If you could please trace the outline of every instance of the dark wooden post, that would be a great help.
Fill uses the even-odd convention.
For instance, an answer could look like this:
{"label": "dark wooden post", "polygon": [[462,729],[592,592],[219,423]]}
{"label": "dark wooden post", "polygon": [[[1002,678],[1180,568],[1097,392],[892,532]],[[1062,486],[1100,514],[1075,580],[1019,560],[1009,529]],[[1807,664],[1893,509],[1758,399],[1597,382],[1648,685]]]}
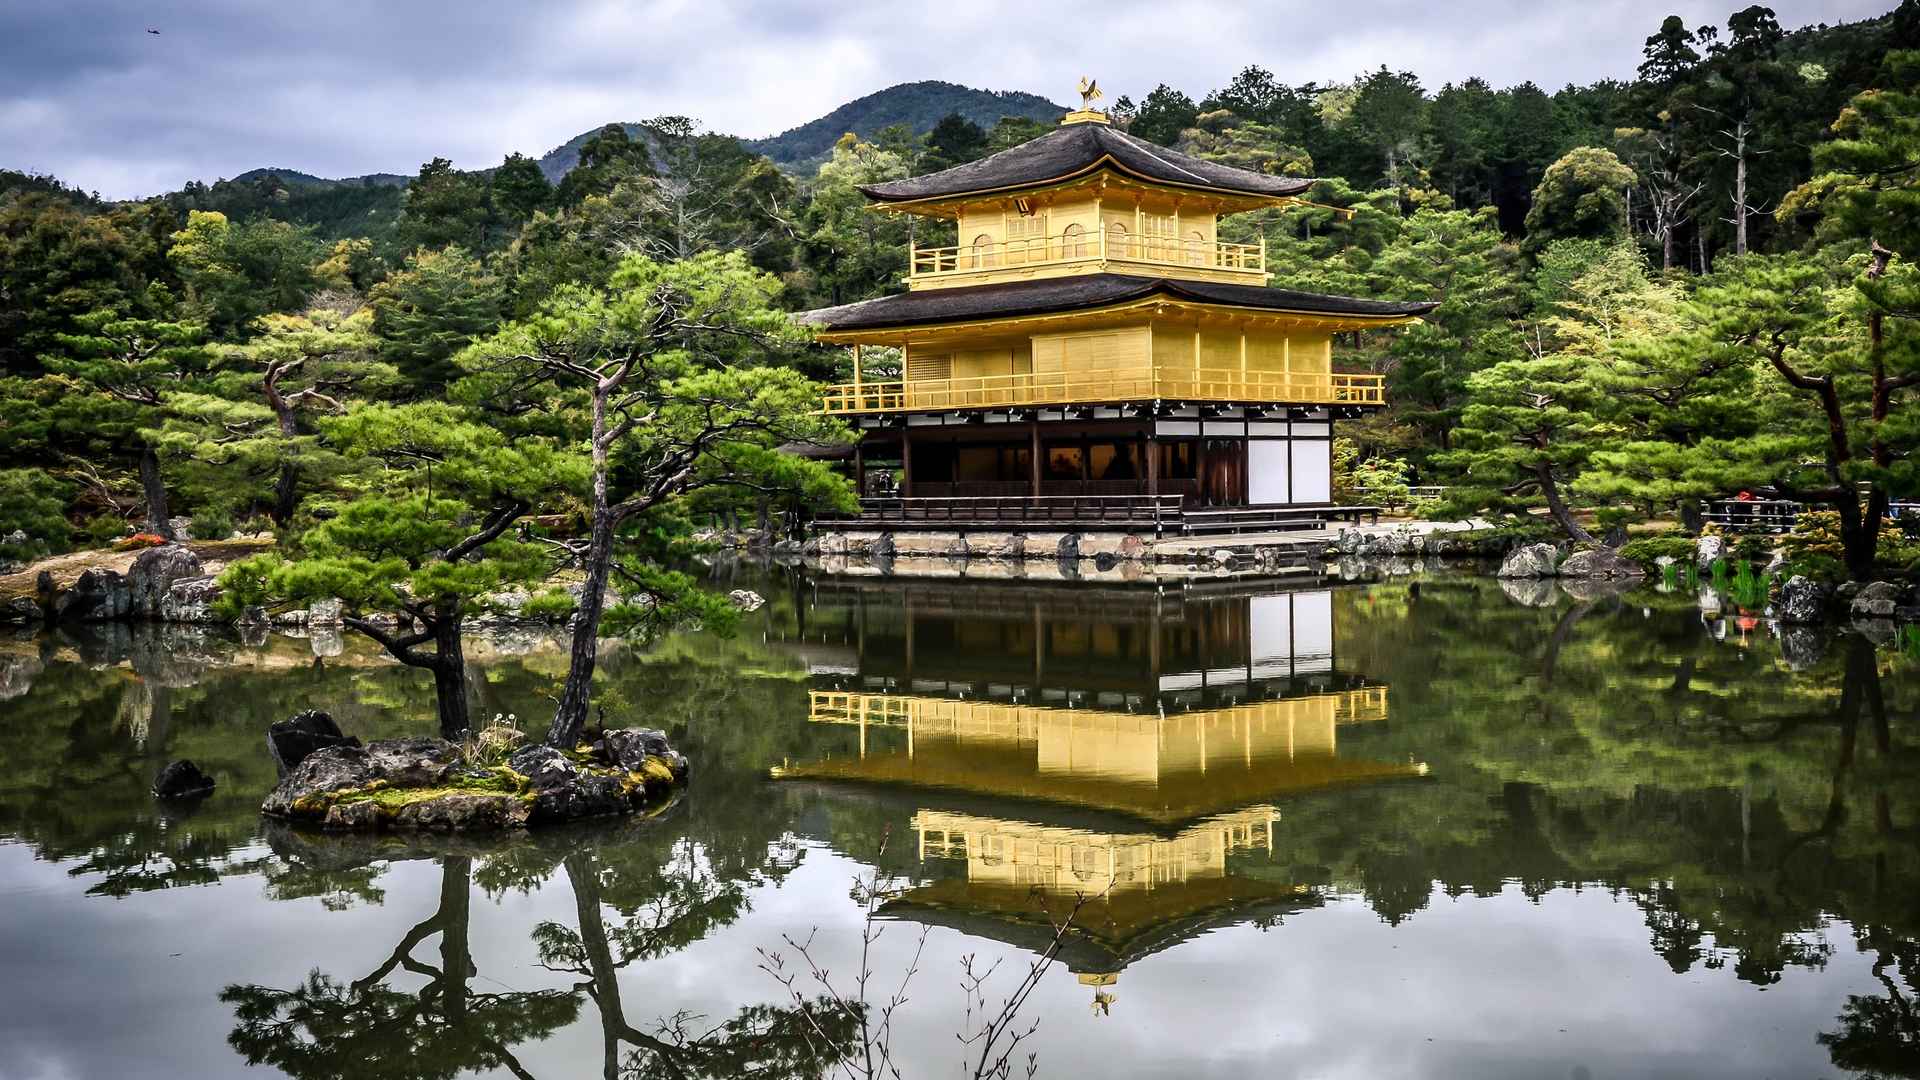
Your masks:
{"label": "dark wooden post", "polygon": [[1036,414],[1030,417],[1030,497],[1037,498],[1041,495],[1042,455],[1039,425]]}
{"label": "dark wooden post", "polygon": [[864,463],[864,439],[856,442],[854,449],[854,475],[857,497],[865,498],[867,492],[867,487]]}
{"label": "dark wooden post", "polygon": [[1208,468],[1209,463],[1207,451],[1208,440],[1206,436],[1207,427],[1204,416],[1196,426],[1199,432],[1196,449],[1196,477],[1198,489],[1197,504],[1203,506],[1211,505],[1210,494],[1211,479]]}
{"label": "dark wooden post", "polygon": [[911,459],[911,448],[910,427],[903,427],[901,433],[902,480],[900,487],[900,497],[903,499],[911,497],[912,491],[913,469]]}

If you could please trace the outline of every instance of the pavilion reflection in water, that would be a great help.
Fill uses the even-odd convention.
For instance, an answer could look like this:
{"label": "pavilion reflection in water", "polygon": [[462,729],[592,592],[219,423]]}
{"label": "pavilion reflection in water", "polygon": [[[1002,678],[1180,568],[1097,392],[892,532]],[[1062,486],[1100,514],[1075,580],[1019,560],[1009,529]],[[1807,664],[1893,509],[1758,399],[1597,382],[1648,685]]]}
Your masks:
{"label": "pavilion reflection in water", "polygon": [[1044,949],[1059,921],[1083,898],[1061,956],[1105,1006],[1113,999],[1104,989],[1126,965],[1215,925],[1277,916],[1320,901],[1316,892],[1269,863],[1286,798],[1345,785],[1424,776],[1425,764],[1340,754],[1341,729],[1386,720],[1388,690],[1336,665],[1331,592],[1113,590],[1104,597],[1079,589],[968,584],[937,587],[894,582],[822,590],[814,600],[803,652],[811,669],[810,720],[851,733],[844,749],[775,769],[776,776],[874,784],[911,793],[919,865],[930,880],[885,905],[884,913]]}

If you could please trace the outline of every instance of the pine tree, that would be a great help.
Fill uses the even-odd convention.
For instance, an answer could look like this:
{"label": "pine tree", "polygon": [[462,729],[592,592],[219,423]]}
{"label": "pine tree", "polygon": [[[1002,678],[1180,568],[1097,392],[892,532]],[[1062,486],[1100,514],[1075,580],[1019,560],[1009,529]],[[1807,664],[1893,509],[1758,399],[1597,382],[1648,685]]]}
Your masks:
{"label": "pine tree", "polygon": [[162,443],[175,454],[273,479],[265,501],[266,512],[278,526],[292,522],[305,485],[341,467],[337,455],[316,438],[314,416],[339,415],[362,399],[388,397],[401,386],[398,372],[376,359],[371,313],[352,296],[335,295],[296,315],[269,315],[258,321],[256,335],[243,345],[227,350],[223,364],[203,393],[177,395]]}
{"label": "pine tree", "polygon": [[[792,368],[768,365],[769,353],[802,340],[806,335],[770,303],[778,285],[735,252],[664,264],[634,254],[623,260],[606,290],[567,289],[557,292],[531,317],[510,324],[464,353],[460,362],[474,374],[473,390],[494,393],[489,404],[512,414],[535,402],[569,413],[590,457],[590,537],[576,549],[587,576],[575,621],[570,670],[547,737],[551,745],[571,747],[586,724],[608,583],[616,572],[630,592],[647,595],[679,585],[650,567],[628,568],[616,563],[615,542],[622,529],[693,491],[726,486],[771,489],[795,483],[825,484],[829,477],[823,464],[778,455],[775,448],[789,442],[838,442],[846,437],[840,424],[816,415],[817,389]],[[827,487],[846,499],[843,481]]]}
{"label": "pine tree", "polygon": [[372,333],[377,337],[379,354],[396,368],[420,392],[433,394],[459,375],[450,359],[469,343],[499,324],[505,299],[502,282],[465,251],[456,247],[437,251],[419,250],[408,257],[402,268],[373,288],[368,299]]}
{"label": "pine tree", "polygon": [[399,662],[434,673],[440,734],[454,739],[470,728],[462,631],[465,618],[492,592],[541,580],[552,567],[545,547],[507,534],[528,511],[584,487],[583,461],[535,438],[507,436],[442,403],[400,405],[374,404],[319,423],[323,435],[345,455],[381,464],[371,488],[353,497],[317,507],[309,525],[293,534],[285,550],[237,561],[221,575],[223,610],[234,616],[249,606],[283,602],[343,601],[345,626],[375,641]]}
{"label": "pine tree", "polygon": [[[50,418],[56,429],[65,425],[76,438],[70,445],[83,448],[89,440],[105,446],[115,458],[137,467],[149,530],[168,539],[174,538],[168,494],[159,452],[162,427],[175,397],[205,377],[213,355],[205,344],[205,328],[198,323],[124,317],[114,310],[99,310],[78,318],[79,333],[56,335],[59,352],[42,357],[42,365],[53,377],[67,379],[84,394],[77,400],[60,402]],[[50,442],[66,442],[56,434]]]}

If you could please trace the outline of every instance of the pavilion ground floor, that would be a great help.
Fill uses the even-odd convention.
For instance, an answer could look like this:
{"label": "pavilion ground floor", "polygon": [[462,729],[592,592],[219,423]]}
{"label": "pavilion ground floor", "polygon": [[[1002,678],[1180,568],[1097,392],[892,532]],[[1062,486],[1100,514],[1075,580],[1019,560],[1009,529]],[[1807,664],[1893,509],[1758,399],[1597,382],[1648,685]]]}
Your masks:
{"label": "pavilion ground floor", "polygon": [[1014,415],[940,414],[899,418],[863,427],[853,461],[856,486],[867,497],[910,499],[1054,497],[1176,497],[1184,508],[1316,505],[1331,502],[1333,420],[1323,409],[1249,415],[1245,409],[1221,408],[1204,417],[1197,408],[1165,417],[1100,416],[1101,410]]}
{"label": "pavilion ground floor", "polygon": [[1048,529],[1074,523],[1113,531],[1154,535],[1321,527],[1330,516],[1357,517],[1377,509],[1333,506],[1332,451],[1335,418],[1326,408],[1199,406],[1161,410],[1150,415],[1117,407],[865,417],[848,465],[862,497],[859,515],[822,517],[819,527]]}

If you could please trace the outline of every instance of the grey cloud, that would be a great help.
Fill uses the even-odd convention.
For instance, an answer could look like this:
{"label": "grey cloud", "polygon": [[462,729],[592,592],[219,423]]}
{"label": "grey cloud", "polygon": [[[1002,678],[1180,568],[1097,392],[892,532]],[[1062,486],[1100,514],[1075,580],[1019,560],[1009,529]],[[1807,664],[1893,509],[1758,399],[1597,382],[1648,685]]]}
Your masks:
{"label": "grey cloud", "polygon": [[[970,3],[749,3],[736,0],[472,0],[459,4],[348,0],[296,4],[84,0],[0,5],[0,165],[48,171],[113,197],[141,195],[269,164],[332,176],[411,169],[436,154],[475,168],[513,151],[537,154],[600,122],[684,112],[721,131],[763,136],[806,121],[847,100],[897,82],[933,78],[1067,99],[1082,72],[1136,98],[1162,80],[1197,95],[1222,84],[1247,63],[1261,63],[1289,81],[1342,79],[1380,64],[1416,72],[1430,87],[1478,74],[1501,86],[1531,80],[1548,88],[1632,73],[1643,39],[1671,11],[1694,23],[1723,22],[1736,0],[1461,0],[1357,0],[1343,5],[1185,0],[1113,0],[1087,21],[1087,6],[987,0]],[[1781,0],[1773,5],[1785,25],[1862,18],[1886,10],[1888,0]]]}

